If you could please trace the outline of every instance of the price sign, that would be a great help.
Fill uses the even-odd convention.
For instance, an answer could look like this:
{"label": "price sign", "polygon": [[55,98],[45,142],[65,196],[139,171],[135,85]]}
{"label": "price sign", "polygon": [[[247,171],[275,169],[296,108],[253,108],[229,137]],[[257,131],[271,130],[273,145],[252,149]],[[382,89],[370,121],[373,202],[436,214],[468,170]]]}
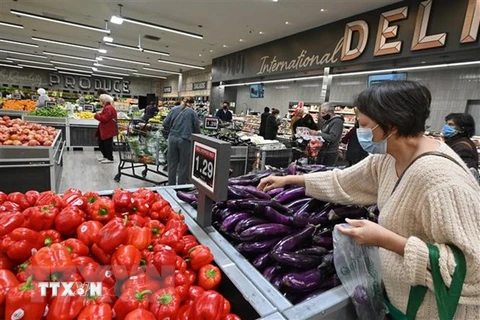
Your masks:
{"label": "price sign", "polygon": [[217,154],[216,150],[212,148],[195,141],[193,151],[194,149],[194,156],[192,170],[192,177],[199,183],[205,185],[203,186],[213,193],[214,189],[214,181],[215,167],[217,159]]}
{"label": "price sign", "polygon": [[206,117],[204,121],[204,128],[210,130],[217,130],[219,125],[219,119],[214,117]]}

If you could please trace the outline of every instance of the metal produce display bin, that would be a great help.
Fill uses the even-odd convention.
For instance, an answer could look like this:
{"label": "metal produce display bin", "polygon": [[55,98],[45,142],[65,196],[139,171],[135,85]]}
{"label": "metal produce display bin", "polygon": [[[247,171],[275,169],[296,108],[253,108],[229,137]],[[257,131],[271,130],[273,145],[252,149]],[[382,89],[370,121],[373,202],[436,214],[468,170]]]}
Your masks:
{"label": "metal produce display bin", "polygon": [[[248,279],[248,282],[252,284],[277,310],[285,319],[299,320],[310,319],[342,319],[344,320],[357,319],[354,308],[347,293],[342,286],[337,287],[323,293],[312,299],[296,305],[294,305],[287,299],[256,270],[223,236],[212,227],[208,227],[205,231],[207,232],[210,239],[232,262]],[[196,215],[196,210],[176,197],[176,191],[173,189],[164,189],[170,195],[169,199],[174,200],[186,215],[186,219],[195,221]],[[269,319],[278,319],[273,317],[265,317]],[[185,188],[190,187],[194,186],[185,186]]]}
{"label": "metal produce display bin", "polygon": [[63,155],[65,147],[65,142],[63,139],[62,131],[58,131],[57,135],[51,147],[37,146],[33,147],[13,146],[0,146],[0,190],[7,193],[16,191],[23,192],[30,190],[44,191],[51,190],[58,192],[63,168]]}
{"label": "metal produce display bin", "polygon": [[95,136],[98,126],[99,122],[97,120],[85,119],[79,119],[69,118],[68,121],[69,137],[67,140],[67,144],[69,148],[95,147],[99,146],[98,145],[97,137]]}
{"label": "metal produce display bin", "polygon": [[25,115],[23,119],[31,123],[36,123],[44,125],[53,127],[62,131],[62,136],[64,140],[68,143],[69,139],[68,120],[68,118],[51,117],[35,116],[31,116]]}
{"label": "metal produce display bin", "polygon": [[246,146],[232,146],[231,149],[230,164],[230,168],[233,172],[231,176],[235,177],[240,176],[246,174],[247,167],[247,163],[248,147]]}
{"label": "metal produce display bin", "polygon": [[8,110],[4,109],[0,109],[0,117],[7,116],[8,116],[12,119],[16,119],[18,118],[23,119],[23,118],[29,111]]}
{"label": "metal produce display bin", "polygon": [[248,146],[248,155],[247,172],[250,172],[254,170],[258,170],[263,171],[267,165],[279,168],[286,168],[292,161],[293,157],[291,148],[274,150],[262,150],[261,148],[254,146]]}

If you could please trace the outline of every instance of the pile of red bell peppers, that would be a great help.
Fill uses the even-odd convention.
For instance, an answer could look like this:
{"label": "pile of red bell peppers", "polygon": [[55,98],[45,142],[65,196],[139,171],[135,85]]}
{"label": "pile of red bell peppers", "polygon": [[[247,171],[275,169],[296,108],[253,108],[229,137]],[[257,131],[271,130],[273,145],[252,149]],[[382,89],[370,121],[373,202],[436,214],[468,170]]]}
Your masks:
{"label": "pile of red bell peppers", "polygon": [[[76,189],[69,189],[64,195],[58,195],[53,192],[0,193],[0,319],[94,320],[123,319],[233,320],[240,319],[237,315],[230,313],[230,302],[215,290],[221,282],[221,272],[213,263],[213,256],[208,247],[199,244],[194,236],[189,234],[183,216],[173,210],[170,204],[157,193],[147,189],[140,189],[134,192],[118,189],[109,197],[100,196],[94,192],[83,193]],[[93,296],[88,293],[71,296],[61,296],[65,289],[61,286],[56,297],[49,288],[45,297],[41,294],[40,281],[74,283],[73,292],[88,282],[102,283],[102,294]]]}

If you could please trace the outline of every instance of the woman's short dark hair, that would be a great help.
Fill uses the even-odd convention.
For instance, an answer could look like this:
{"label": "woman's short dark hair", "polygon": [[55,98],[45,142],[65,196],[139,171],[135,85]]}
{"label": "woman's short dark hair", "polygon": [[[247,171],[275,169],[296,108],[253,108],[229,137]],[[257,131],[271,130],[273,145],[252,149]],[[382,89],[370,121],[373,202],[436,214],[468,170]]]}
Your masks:
{"label": "woman's short dark hair", "polygon": [[446,122],[452,120],[455,124],[455,125],[458,129],[459,130],[458,135],[464,136],[468,138],[470,138],[474,135],[475,131],[475,121],[471,114],[465,113],[450,113],[450,114],[446,116],[445,120]]}
{"label": "woman's short dark hair", "polygon": [[277,109],[273,108],[272,110],[272,114],[274,114],[275,115],[280,113],[281,112]]}
{"label": "woman's short dark hair", "polygon": [[431,94],[429,90],[423,85],[414,81],[386,81],[366,89],[357,96],[355,104],[361,112],[377,123],[383,131],[388,132],[393,128],[397,128],[399,136],[406,137],[413,137],[425,132],[425,123],[430,114]]}
{"label": "woman's short dark hair", "polygon": [[265,107],[264,110],[264,112],[270,112],[270,111],[269,107]]}

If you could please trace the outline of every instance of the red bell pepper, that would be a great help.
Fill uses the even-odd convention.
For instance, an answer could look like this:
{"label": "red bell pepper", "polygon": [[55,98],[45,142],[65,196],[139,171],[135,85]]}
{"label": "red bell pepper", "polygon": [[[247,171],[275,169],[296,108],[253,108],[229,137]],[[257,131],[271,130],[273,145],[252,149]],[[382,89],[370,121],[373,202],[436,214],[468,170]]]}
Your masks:
{"label": "red bell pepper", "polygon": [[27,209],[22,212],[25,217],[25,227],[33,230],[38,231],[52,229],[56,218],[60,211],[57,208],[45,205],[46,206],[37,206]]}
{"label": "red bell pepper", "polygon": [[112,309],[110,305],[106,303],[100,303],[98,304],[91,304],[85,307],[80,313],[77,319],[78,320],[111,320],[112,318]]}
{"label": "red bell pepper", "polygon": [[127,320],[140,320],[138,319],[145,320],[156,320],[155,316],[149,311],[148,310],[139,308],[128,313],[124,319]]}
{"label": "red bell pepper", "polygon": [[191,317],[192,309],[192,305],[190,304],[185,304],[180,307],[177,317],[177,320],[193,320]]}
{"label": "red bell pepper", "polygon": [[164,233],[165,227],[160,221],[156,220],[151,220],[147,222],[145,226],[151,229],[152,238],[157,237],[159,237]]}
{"label": "red bell pepper", "polygon": [[5,319],[5,298],[6,290],[2,288],[0,288],[0,319]]}
{"label": "red bell pepper", "polygon": [[66,207],[56,216],[55,221],[55,227],[61,234],[66,236],[75,235],[77,230],[78,226],[85,222],[86,215],[83,211],[76,207]]}
{"label": "red bell pepper", "polygon": [[230,311],[225,302],[226,299],[220,294],[218,292],[209,290],[211,291],[207,291],[193,303],[192,312],[192,319],[205,320],[219,320],[223,317],[230,313]]}
{"label": "red bell pepper", "polygon": [[18,286],[19,282],[15,275],[11,271],[2,269],[1,271],[0,269],[0,288],[3,288],[9,290],[10,288]]}
{"label": "red bell pepper", "polygon": [[183,236],[187,233],[188,229],[188,227],[184,221],[177,220],[173,219],[174,220],[169,220],[166,225],[166,230],[170,230],[174,229],[178,231],[179,235],[183,238]]}
{"label": "red bell pepper", "polygon": [[37,201],[40,195],[40,194],[38,191],[34,190],[30,190],[26,192],[25,195],[26,198],[31,207],[35,206],[35,204]]}
{"label": "red bell pepper", "polygon": [[168,220],[175,220],[184,221],[185,219],[184,215],[183,215],[180,210],[178,213],[173,210],[172,210],[168,218]]}
{"label": "red bell pepper", "polygon": [[32,270],[29,259],[27,261],[22,264],[18,265],[16,269],[17,269],[17,275],[16,273],[17,280],[21,283],[26,282],[29,276],[32,276]]}
{"label": "red bell pepper", "polygon": [[188,299],[193,303],[194,302],[203,295],[205,291],[202,287],[198,286],[192,286],[194,285],[190,286],[189,291]]}
{"label": "red bell pepper", "polygon": [[144,227],[147,222],[147,218],[137,214],[132,214],[128,216],[128,226],[133,226]]}
{"label": "red bell pepper", "polygon": [[0,269],[9,270],[14,270],[12,269],[16,266],[15,265],[11,259],[3,252],[0,252]]}
{"label": "red bell pepper", "polygon": [[165,200],[159,200],[153,204],[151,208],[150,215],[151,219],[165,221],[169,216],[173,210],[170,204]]}
{"label": "red bell pepper", "polygon": [[109,222],[101,229],[99,234],[99,238],[96,244],[103,250],[108,253],[114,253],[115,249],[126,242],[128,238],[128,230],[126,226],[129,218],[125,215],[124,219],[119,218],[115,218]]}
{"label": "red bell pepper", "polygon": [[31,257],[36,251],[43,247],[44,243],[44,239],[42,235],[35,231],[25,228],[16,228],[2,240],[2,249],[6,252],[7,256],[15,262],[20,263],[25,261]]}
{"label": "red bell pepper", "polygon": [[131,192],[121,189],[116,189],[112,195],[112,199],[115,205],[115,208],[116,212],[121,213],[128,212],[131,204],[133,200]]}
{"label": "red bell pepper", "polygon": [[228,314],[224,317],[221,318],[221,320],[241,320],[241,319],[238,315],[230,313]]}
{"label": "red bell pepper", "polygon": [[190,269],[187,269],[184,273],[189,279],[190,283],[192,283],[192,284],[197,282],[197,272]]}
{"label": "red bell pepper", "polygon": [[105,303],[111,306],[113,306],[113,302],[114,303],[116,298],[114,293],[112,292],[108,286],[104,285],[102,285],[102,294],[99,296],[96,295],[91,297],[90,292],[87,291],[86,299],[85,302],[85,306],[88,306],[94,304],[101,304]]}
{"label": "red bell pepper", "polygon": [[109,265],[111,261],[111,254],[107,253],[96,244],[92,244],[94,245],[91,248],[91,250],[92,256],[96,258],[102,265]]}
{"label": "red bell pepper", "polygon": [[87,207],[88,203],[86,198],[80,193],[68,193],[70,194],[65,194],[62,199],[64,202],[66,206],[77,207],[83,211],[87,209]]}
{"label": "red bell pepper", "polygon": [[[46,302],[46,297],[41,297],[41,291],[37,283],[33,282],[31,276],[26,282],[10,289],[6,298],[6,304],[5,319],[18,319],[31,320],[42,319],[44,314],[47,303]],[[19,314],[23,314],[22,318],[17,317]]]}
{"label": "red bell pepper", "polygon": [[101,222],[97,221],[86,221],[77,227],[77,238],[85,244],[85,245],[90,246],[96,242],[98,241],[100,232],[103,226]]}
{"label": "red bell pepper", "polygon": [[199,245],[197,246],[192,248],[189,253],[188,256],[187,262],[189,262],[192,269],[194,270],[198,270],[205,265],[210,264],[213,260],[213,256],[210,250],[207,246]]}
{"label": "red bell pepper", "polygon": [[78,239],[71,238],[62,242],[62,243],[63,244],[70,254],[72,258],[74,258],[78,256],[86,256],[89,254],[89,250],[88,246]]}
{"label": "red bell pepper", "polygon": [[72,259],[72,265],[76,267],[76,269],[82,277],[84,281],[89,282],[95,282],[99,280],[101,276],[100,275],[101,270],[99,263],[94,260],[93,258],[85,256],[78,256]]}
{"label": "red bell pepper", "polygon": [[87,199],[87,203],[89,204],[93,204],[98,198],[100,198],[99,194],[95,192],[85,192],[83,196]]}
{"label": "red bell pepper", "polygon": [[66,248],[61,244],[53,244],[49,247],[42,247],[31,259],[32,270],[36,280],[39,281],[48,281],[46,280],[60,281],[64,279],[75,272],[70,255]]}
{"label": "red bell pepper", "polygon": [[0,205],[4,203],[6,200],[7,202],[8,196],[6,193],[0,191]]}
{"label": "red bell pepper", "polygon": [[155,315],[157,319],[166,319],[164,318],[176,319],[178,313],[180,308],[181,300],[178,294],[174,288],[164,288],[166,289],[161,289],[154,293],[152,297],[152,302],[150,306],[150,311]]}
{"label": "red bell pepper", "polygon": [[19,212],[5,212],[0,214],[0,237],[2,237],[8,234],[14,230],[15,229],[21,227],[24,223],[25,220],[23,215]]}
{"label": "red bell pepper", "polygon": [[221,273],[218,267],[214,266],[210,264],[208,264],[200,268],[200,269],[198,273],[198,284],[206,290],[209,290],[216,289],[219,285],[221,281]]}
{"label": "red bell pepper", "polygon": [[189,251],[191,249],[199,244],[195,236],[191,235],[186,235],[182,237],[183,242],[184,240],[185,245],[181,253],[182,253],[182,256],[187,256]]}
{"label": "red bell pepper", "polygon": [[65,205],[61,197],[56,195],[53,191],[44,191],[46,192],[41,192],[35,204],[35,206],[43,206],[45,205],[55,207],[60,210],[65,206]]}
{"label": "red bell pepper", "polygon": [[48,230],[44,230],[40,231],[40,233],[44,238],[44,246],[49,247],[53,244],[56,243],[60,243],[62,240],[61,234],[57,231],[52,229]]}
{"label": "red bell pepper", "polygon": [[19,192],[14,192],[9,194],[7,200],[15,203],[19,205],[22,209],[23,210],[31,206],[26,197],[23,193]]}
{"label": "red bell pepper", "polygon": [[129,290],[141,291],[148,290],[154,292],[161,289],[162,284],[161,282],[150,277],[146,272],[142,272],[137,275],[129,277],[122,285],[122,292]]}
{"label": "red bell pepper", "polygon": [[165,232],[161,237],[159,242],[162,244],[170,246],[176,253],[180,253],[184,247],[185,245],[179,232],[177,229],[170,229]]}
{"label": "red bell pepper", "polygon": [[116,320],[123,320],[130,312],[140,308],[148,309],[149,305],[149,296],[153,293],[149,290],[145,290],[141,292],[133,290],[127,290],[121,295],[114,305],[113,310],[116,316]]}
{"label": "red bell pepper", "polygon": [[112,271],[114,275],[117,279],[123,280],[138,273],[141,261],[141,253],[135,246],[131,245],[122,245],[116,250],[111,259]]}
{"label": "red bell pepper", "polygon": [[175,286],[186,285],[192,285],[195,284],[191,282],[191,278],[187,275],[184,273],[177,270],[176,269],[174,274],[175,276]]}
{"label": "red bell pepper", "polygon": [[149,228],[145,227],[140,227],[134,226],[129,228],[129,236],[128,234],[127,244],[135,246],[138,250],[142,250],[146,248],[150,245],[151,239],[151,231]]}
{"label": "red bell pepper", "polygon": [[177,255],[176,260],[175,266],[175,270],[177,270],[183,273],[186,271],[187,267],[187,262],[181,257]]}
{"label": "red bell pepper", "polygon": [[105,223],[111,220],[115,217],[115,206],[114,202],[110,199],[105,197],[102,197],[98,199],[91,205],[90,215],[93,220],[99,221],[103,223]]}
{"label": "red bell pepper", "polygon": [[9,201],[4,201],[0,207],[0,213],[7,212],[21,212],[22,210],[22,208],[16,203]]}
{"label": "red bell pepper", "polygon": [[151,208],[150,204],[146,203],[147,202],[142,202],[142,199],[137,198],[133,198],[132,201],[131,205],[129,207],[129,212],[132,214],[137,214],[143,217],[147,217],[150,213]]}
{"label": "red bell pepper", "polygon": [[82,191],[78,189],[74,188],[70,188],[68,189],[64,192],[64,196],[72,194],[82,195]]}
{"label": "red bell pepper", "polygon": [[157,272],[156,277],[160,276],[164,278],[170,275],[174,275],[175,264],[176,260],[176,255],[174,251],[170,248],[164,245],[165,248],[156,252],[153,257],[153,264],[155,267]]}
{"label": "red bell pepper", "polygon": [[[85,302],[85,296],[81,295],[67,296],[62,296],[66,290],[66,289],[61,286],[56,297],[53,297],[46,320],[75,320],[83,309]],[[81,287],[76,284],[70,290],[75,293]]]}
{"label": "red bell pepper", "polygon": [[186,284],[187,285],[183,285],[175,286],[175,290],[178,295],[180,298],[181,302],[186,301],[188,298],[190,285]]}
{"label": "red bell pepper", "polygon": [[157,194],[153,191],[145,188],[141,188],[136,191],[136,193],[134,193],[134,197],[142,199],[142,201],[150,204],[151,205],[155,202],[157,201]]}

